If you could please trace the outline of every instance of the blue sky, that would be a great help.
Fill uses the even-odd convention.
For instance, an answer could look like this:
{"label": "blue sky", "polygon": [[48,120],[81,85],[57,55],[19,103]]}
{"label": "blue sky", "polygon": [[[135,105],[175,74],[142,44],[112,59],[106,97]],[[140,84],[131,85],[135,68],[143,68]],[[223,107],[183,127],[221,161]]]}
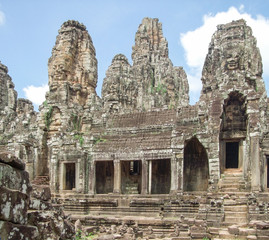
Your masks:
{"label": "blue sky", "polygon": [[211,37],[216,28],[217,24],[224,23],[241,18],[245,18],[248,24],[252,27],[260,48],[263,60],[264,78],[268,93],[269,85],[269,1],[265,0],[184,0],[137,0],[133,1],[121,0],[102,0],[98,1],[88,0],[48,0],[44,1],[30,0],[0,0],[0,61],[9,68],[9,74],[12,78],[19,97],[28,98],[36,103],[35,108],[44,100],[44,94],[41,90],[45,89],[48,82],[47,64],[60,27],[63,22],[72,19],[77,20],[86,26],[95,46],[98,63],[98,83],[97,92],[100,97],[103,78],[105,77],[105,72],[116,54],[123,53],[132,63],[131,53],[136,31],[139,25],[144,17],[158,18],[163,25],[163,32],[168,42],[169,56],[175,66],[182,66],[187,73],[190,86],[191,104],[195,103],[199,98],[201,86],[201,71]]}

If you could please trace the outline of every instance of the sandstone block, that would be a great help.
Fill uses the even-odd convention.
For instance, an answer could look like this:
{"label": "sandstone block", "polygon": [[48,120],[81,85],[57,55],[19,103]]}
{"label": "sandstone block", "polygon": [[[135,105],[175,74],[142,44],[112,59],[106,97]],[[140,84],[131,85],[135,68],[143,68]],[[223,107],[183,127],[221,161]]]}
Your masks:
{"label": "sandstone block", "polygon": [[239,230],[238,226],[234,225],[230,226],[229,225],[228,230],[230,234],[238,235],[239,234]]}
{"label": "sandstone block", "polygon": [[21,170],[25,170],[25,163],[21,160],[16,157],[10,153],[8,152],[1,152],[0,155],[0,162],[7,164],[13,167]]}
{"label": "sandstone block", "polygon": [[0,187],[3,186],[3,187],[11,189],[20,191],[25,194],[29,195],[31,191],[31,186],[29,180],[29,176],[28,172],[21,170],[19,170],[7,164],[4,164],[0,162]]}
{"label": "sandstone block", "polygon": [[31,193],[31,197],[34,198],[39,199],[45,201],[47,201],[51,199],[51,191],[49,186],[39,185],[32,185],[33,189]]}
{"label": "sandstone block", "polygon": [[29,204],[29,208],[32,210],[50,210],[52,206],[51,207],[51,203],[44,201],[43,201],[39,199],[31,199]]}
{"label": "sandstone block", "polygon": [[21,239],[25,240],[40,239],[39,233],[37,227],[28,225],[23,225],[15,224],[10,222],[4,221],[0,221],[0,239],[5,240],[16,240]]}
{"label": "sandstone block", "polygon": [[28,214],[29,224],[34,224],[38,229],[44,240],[45,239],[58,239],[60,235],[60,239],[74,239],[75,233],[75,228],[73,224],[72,224],[64,218],[64,216],[52,211],[34,211],[29,213]]}
{"label": "sandstone block", "polygon": [[10,221],[14,223],[23,224],[27,224],[27,211],[29,202],[29,198],[27,195],[15,190],[11,190],[4,187],[0,187],[0,210],[1,208],[0,215],[0,220]]}

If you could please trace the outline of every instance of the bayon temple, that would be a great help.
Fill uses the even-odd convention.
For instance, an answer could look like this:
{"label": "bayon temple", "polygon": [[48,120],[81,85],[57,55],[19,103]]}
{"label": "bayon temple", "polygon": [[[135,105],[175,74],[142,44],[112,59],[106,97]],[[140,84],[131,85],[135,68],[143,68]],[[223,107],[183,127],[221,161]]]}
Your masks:
{"label": "bayon temple", "polygon": [[[269,233],[269,165],[269,103],[262,75],[262,59],[251,29],[243,19],[226,24],[218,25],[209,45],[202,72],[202,88],[199,101],[194,105],[189,105],[189,87],[186,73],[182,67],[173,66],[168,53],[168,43],[163,35],[162,26],[158,19],[144,18],[138,28],[132,50],[132,65],[122,53],[114,56],[103,81],[101,98],[96,94],[97,78],[97,62],[95,49],[91,38],[84,25],[75,21],[66,21],[61,27],[48,62],[48,76],[49,90],[46,95],[46,100],[39,108],[39,112],[35,112],[32,103],[28,100],[18,98],[6,66],[0,65],[0,151],[1,188],[9,193],[20,190],[12,183],[16,177],[16,173],[9,177],[7,167],[18,168],[28,180],[24,183],[30,188],[30,180],[35,191],[30,197],[30,190],[20,192],[29,206],[28,221],[16,220],[1,211],[0,226],[8,226],[11,232],[16,224],[26,225],[36,239],[49,239],[51,232],[46,231],[37,215],[51,208],[62,208],[65,214],[70,214],[69,221],[62,219],[72,233],[72,222],[79,220],[84,227],[98,233],[113,235],[123,239],[146,239],[150,238],[185,239],[269,239]],[[50,239],[71,239],[68,235]],[[9,202],[2,198],[1,209]]]}

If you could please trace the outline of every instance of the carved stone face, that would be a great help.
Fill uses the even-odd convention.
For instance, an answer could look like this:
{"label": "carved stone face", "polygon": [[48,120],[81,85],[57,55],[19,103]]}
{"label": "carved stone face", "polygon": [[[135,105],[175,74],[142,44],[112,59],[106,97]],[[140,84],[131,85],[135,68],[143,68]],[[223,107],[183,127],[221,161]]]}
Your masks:
{"label": "carved stone face", "polygon": [[54,81],[63,81],[67,79],[69,73],[71,68],[72,62],[70,58],[66,58],[64,59],[58,58],[60,59],[55,59],[55,60],[52,66],[51,76]]}
{"label": "carved stone face", "polygon": [[109,83],[108,88],[108,100],[118,100],[118,92],[119,84],[118,79],[115,78]]}
{"label": "carved stone face", "polygon": [[231,50],[227,52],[226,59],[226,68],[229,70],[234,70],[239,68],[239,64],[240,58],[239,53],[235,50]]}
{"label": "carved stone face", "polygon": [[238,110],[239,112],[238,106],[234,105],[230,105],[226,107],[226,117],[227,121],[233,121],[233,116],[238,115]]}

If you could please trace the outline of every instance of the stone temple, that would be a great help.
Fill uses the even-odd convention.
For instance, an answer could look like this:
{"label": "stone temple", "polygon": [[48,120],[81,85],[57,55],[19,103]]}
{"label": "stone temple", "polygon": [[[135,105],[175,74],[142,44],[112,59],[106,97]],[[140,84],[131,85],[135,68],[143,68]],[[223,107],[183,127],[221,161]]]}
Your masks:
{"label": "stone temple", "polygon": [[[168,43],[163,35],[162,26],[158,19],[144,18],[138,28],[132,50],[132,65],[122,53],[114,56],[103,81],[101,98],[96,94],[97,78],[97,60],[93,42],[84,25],[75,21],[66,21],[61,27],[48,62],[49,90],[39,112],[35,112],[30,101],[18,98],[6,66],[0,64],[0,151],[11,153],[23,161],[32,183],[38,185],[48,185],[51,192],[51,204],[63,207],[65,213],[70,214],[73,222],[78,219],[87,230],[101,234],[100,239],[211,239],[269,239],[269,102],[262,77],[262,59],[251,29],[243,19],[218,26],[209,45],[202,73],[202,89],[199,101],[194,105],[189,105],[189,87],[186,74],[182,67],[173,66],[168,53]],[[0,217],[0,223],[8,220],[3,213]]]}

